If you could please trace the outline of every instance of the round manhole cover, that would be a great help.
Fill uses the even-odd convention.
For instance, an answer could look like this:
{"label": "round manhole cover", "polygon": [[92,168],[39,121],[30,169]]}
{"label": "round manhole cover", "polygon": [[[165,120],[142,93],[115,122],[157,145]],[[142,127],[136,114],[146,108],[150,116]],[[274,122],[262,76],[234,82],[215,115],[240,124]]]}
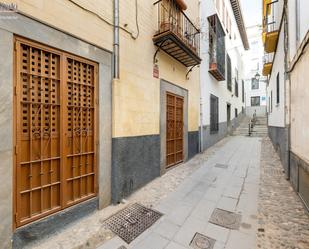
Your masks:
{"label": "round manhole cover", "polygon": [[198,237],[194,242],[197,247],[201,249],[207,249],[211,247],[212,243],[205,237]]}

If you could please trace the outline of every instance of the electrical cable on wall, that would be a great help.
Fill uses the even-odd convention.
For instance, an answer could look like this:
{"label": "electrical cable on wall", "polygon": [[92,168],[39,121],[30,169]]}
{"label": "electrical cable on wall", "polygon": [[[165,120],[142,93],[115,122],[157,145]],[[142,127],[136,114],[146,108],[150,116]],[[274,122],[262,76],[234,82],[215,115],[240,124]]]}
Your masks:
{"label": "electrical cable on wall", "polygon": [[[135,35],[132,31],[130,31],[124,27],[119,26],[120,29],[129,34],[130,34],[131,38],[135,40],[138,38],[140,33],[138,19],[138,0],[135,0],[135,15],[136,29],[137,31]],[[87,12],[92,14],[96,16],[98,18],[107,24],[113,27],[114,27],[114,24],[110,21],[103,17],[97,13],[93,11],[86,8],[73,0],[67,0],[70,2],[80,8]]]}

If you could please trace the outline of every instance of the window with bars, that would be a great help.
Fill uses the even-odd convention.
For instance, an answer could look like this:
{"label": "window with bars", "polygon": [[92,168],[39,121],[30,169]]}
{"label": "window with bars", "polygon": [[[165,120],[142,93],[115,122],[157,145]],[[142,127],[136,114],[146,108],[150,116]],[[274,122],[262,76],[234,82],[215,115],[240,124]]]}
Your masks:
{"label": "window with bars", "polygon": [[215,96],[211,94],[210,97],[210,132],[213,133],[217,133],[219,129],[219,104],[218,97]]}
{"label": "window with bars", "polygon": [[244,84],[244,80],[242,80],[242,101],[244,104],[245,100],[245,93]]}
{"label": "window with bars", "polygon": [[254,90],[258,90],[259,88],[259,80],[255,78],[252,78],[251,81],[251,89]]}
{"label": "window with bars", "polygon": [[238,97],[239,97],[239,88],[237,80],[235,80],[235,96]]}
{"label": "window with bars", "polygon": [[230,91],[232,91],[232,75],[231,64],[231,60],[229,55],[227,53],[227,89]]}
{"label": "window with bars", "polygon": [[260,96],[253,96],[255,97],[251,97],[251,106],[260,106]]}
{"label": "window with bars", "polygon": [[276,78],[276,103],[279,104],[280,102],[280,80],[279,76],[280,78],[279,71]]}

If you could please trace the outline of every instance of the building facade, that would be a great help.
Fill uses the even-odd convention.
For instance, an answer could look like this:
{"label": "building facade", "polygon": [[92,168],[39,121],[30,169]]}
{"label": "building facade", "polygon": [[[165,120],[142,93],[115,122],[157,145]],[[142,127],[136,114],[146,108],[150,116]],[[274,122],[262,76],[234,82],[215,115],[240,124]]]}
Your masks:
{"label": "building facade", "polygon": [[267,92],[266,94],[267,78],[264,76],[262,76],[263,62],[264,47],[261,39],[262,29],[260,24],[255,26],[247,27],[248,38],[250,46],[250,50],[243,54],[243,61],[245,65],[245,80],[246,106],[246,116],[252,117],[254,113],[258,116],[266,116],[267,98],[266,100]]}
{"label": "building facade", "polygon": [[264,32],[263,36],[265,52],[270,60],[265,62],[264,67],[265,73],[269,78],[269,83],[267,88],[268,98],[268,110],[269,134],[278,152],[283,163],[286,176],[307,207],[309,203],[309,194],[308,147],[308,136],[306,107],[308,96],[307,88],[304,84],[307,74],[304,70],[308,65],[307,47],[309,22],[309,18],[305,13],[309,6],[307,1],[298,0],[296,1],[267,1],[263,1],[264,15]]}
{"label": "building facade", "polygon": [[245,102],[244,73],[244,67],[242,58],[242,54],[245,49],[249,49],[249,45],[241,11],[240,3],[238,1],[212,0],[203,0],[200,5],[201,27],[201,54],[202,62],[200,67],[201,93],[201,140],[202,149],[206,149],[224,137],[235,129],[244,113]]}
{"label": "building facade", "polygon": [[118,202],[151,180],[165,173],[167,169],[187,160],[198,153],[200,100],[199,73],[199,10],[198,0],[183,1],[179,0],[164,0],[154,3],[146,1],[88,1],[82,0],[30,1],[15,1],[16,6],[2,6],[0,20],[1,79],[0,88],[1,111],[0,120],[1,131],[0,154],[0,187],[1,191],[0,214],[0,248],[18,247],[44,236],[65,224],[96,209]]}

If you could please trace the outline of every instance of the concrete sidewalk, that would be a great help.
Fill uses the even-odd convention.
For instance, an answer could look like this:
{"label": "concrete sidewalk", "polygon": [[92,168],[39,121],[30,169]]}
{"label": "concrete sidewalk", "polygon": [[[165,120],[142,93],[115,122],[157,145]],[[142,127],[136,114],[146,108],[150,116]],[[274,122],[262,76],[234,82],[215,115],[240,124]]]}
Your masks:
{"label": "concrete sidewalk", "polygon": [[[175,191],[171,193],[164,199],[154,209],[164,213],[163,217],[136,239],[129,246],[117,236],[111,240],[99,247],[99,249],[117,249],[122,246],[126,248],[143,249],[174,249],[195,248],[190,246],[190,243],[197,232],[215,240],[214,246],[206,247],[217,249],[254,249],[256,246],[256,234],[258,223],[257,217],[258,211],[258,198],[260,175],[260,163],[261,143],[260,138],[238,137],[233,137],[212,156],[202,166],[183,182],[179,186]],[[210,217],[216,208],[225,210],[236,213],[241,215],[241,221],[239,229],[232,230],[209,222]]]}

